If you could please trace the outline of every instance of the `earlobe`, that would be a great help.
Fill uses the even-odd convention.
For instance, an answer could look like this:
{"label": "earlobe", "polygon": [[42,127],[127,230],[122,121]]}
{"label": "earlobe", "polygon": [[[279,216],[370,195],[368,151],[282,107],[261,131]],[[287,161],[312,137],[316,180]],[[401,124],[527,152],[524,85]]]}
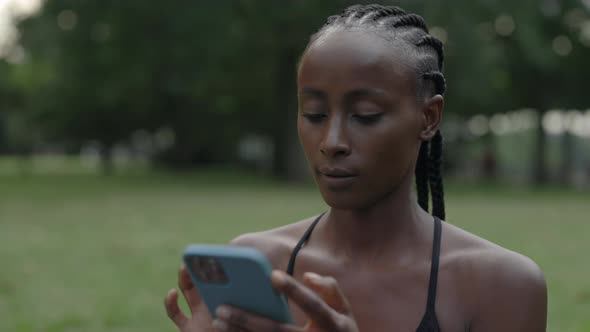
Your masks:
{"label": "earlobe", "polygon": [[423,128],[420,134],[420,139],[424,141],[430,140],[435,134],[439,128],[444,108],[444,98],[438,94],[425,101],[422,111],[423,111]]}

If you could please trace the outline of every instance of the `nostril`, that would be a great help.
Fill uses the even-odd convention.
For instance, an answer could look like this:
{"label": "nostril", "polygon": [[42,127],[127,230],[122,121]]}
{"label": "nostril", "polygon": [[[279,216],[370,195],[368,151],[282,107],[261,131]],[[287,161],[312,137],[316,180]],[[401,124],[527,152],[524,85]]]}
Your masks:
{"label": "nostril", "polygon": [[320,147],[320,152],[325,155],[330,156],[335,156],[346,155],[350,154],[350,149],[348,146],[344,145],[340,145],[338,146],[334,146]]}

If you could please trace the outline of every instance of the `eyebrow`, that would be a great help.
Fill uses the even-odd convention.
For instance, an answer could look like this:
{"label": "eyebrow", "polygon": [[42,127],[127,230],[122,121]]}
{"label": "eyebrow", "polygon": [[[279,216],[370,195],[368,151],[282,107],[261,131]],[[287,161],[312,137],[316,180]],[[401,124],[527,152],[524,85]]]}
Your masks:
{"label": "eyebrow", "polygon": [[[381,89],[371,88],[361,88],[350,91],[345,94],[345,99],[352,99],[365,96],[378,95],[383,95],[387,92]],[[326,98],[326,94],[322,91],[318,89],[305,87],[301,89],[301,94],[309,95],[320,98]]]}

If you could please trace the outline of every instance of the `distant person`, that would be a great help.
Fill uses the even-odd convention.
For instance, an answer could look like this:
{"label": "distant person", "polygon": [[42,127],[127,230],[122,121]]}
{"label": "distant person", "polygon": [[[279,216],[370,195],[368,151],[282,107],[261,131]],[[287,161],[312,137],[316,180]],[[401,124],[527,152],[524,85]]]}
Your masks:
{"label": "distant person", "polygon": [[[444,103],[443,49],[440,41],[430,35],[422,18],[396,7],[374,5],[360,6],[348,7],[342,14],[329,17],[327,22],[311,39],[301,58],[298,70],[298,130],[300,141],[322,196],[330,208],[326,213],[268,231],[243,235],[230,242],[236,245],[254,247],[264,252],[277,271],[273,272],[274,287],[287,296],[296,325],[281,324],[232,308],[218,308],[218,319],[212,321],[183,266],[179,274],[179,286],[190,307],[191,315],[187,316],[179,309],[177,290],[171,290],[165,298],[166,311],[181,332],[216,331],[286,332],[303,331],[322,331],[517,332],[540,332],[546,329],[547,294],[545,280],[539,267],[528,258],[489,242],[448,223],[441,222],[445,215],[442,179],[440,174],[442,139],[439,129]],[[432,215],[428,214],[429,188],[432,196]],[[415,178],[417,196],[412,192]]]}

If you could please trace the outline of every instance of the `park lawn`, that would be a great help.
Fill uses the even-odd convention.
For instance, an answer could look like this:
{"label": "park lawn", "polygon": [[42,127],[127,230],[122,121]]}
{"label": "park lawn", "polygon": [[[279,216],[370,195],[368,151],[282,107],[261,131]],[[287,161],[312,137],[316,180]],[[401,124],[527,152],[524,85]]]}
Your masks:
{"label": "park lawn", "polygon": [[[296,186],[225,172],[206,172],[199,174],[170,175],[153,174],[102,176],[85,174],[67,175],[0,176],[0,327],[0,331],[142,331],[174,331],[163,310],[162,299],[168,289],[176,284],[176,273],[184,246],[191,242],[223,243],[241,233],[274,227],[321,212],[326,208],[312,186]],[[590,217],[590,201],[588,193],[559,190],[532,191],[491,187],[449,186],[447,197],[448,221],[483,237],[533,258],[544,270],[549,288],[549,331],[570,332],[590,331]]]}

